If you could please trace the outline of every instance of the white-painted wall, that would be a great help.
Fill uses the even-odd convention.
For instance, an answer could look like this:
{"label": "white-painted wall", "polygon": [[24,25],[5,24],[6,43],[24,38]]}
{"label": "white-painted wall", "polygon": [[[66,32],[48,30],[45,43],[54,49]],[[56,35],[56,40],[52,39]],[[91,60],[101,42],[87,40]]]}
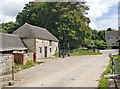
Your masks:
{"label": "white-painted wall", "polygon": [[[41,59],[45,58],[45,52],[44,48],[47,47],[47,57],[52,57],[55,53],[57,48],[57,53],[58,51],[58,42],[56,42],[52,41],[52,45],[50,47],[50,41],[46,40],[36,39],[36,57],[37,59]],[[40,53],[40,46],[42,49],[42,53]],[[50,49],[51,47],[51,51],[50,53]]]}
{"label": "white-painted wall", "polygon": [[[55,53],[56,52],[58,52],[58,42],[56,42],[52,41],[52,45],[50,47],[50,41],[46,40],[39,39],[35,38],[37,39],[31,38],[25,38],[27,39],[22,39],[22,40],[27,47],[28,48],[28,52],[31,52],[36,53],[36,59],[44,59],[45,57],[45,52],[44,47],[47,47],[47,57],[52,57]],[[40,53],[40,46],[42,49],[42,53]],[[51,51],[50,53],[50,49],[51,47]],[[57,51],[56,50],[57,48]]]}

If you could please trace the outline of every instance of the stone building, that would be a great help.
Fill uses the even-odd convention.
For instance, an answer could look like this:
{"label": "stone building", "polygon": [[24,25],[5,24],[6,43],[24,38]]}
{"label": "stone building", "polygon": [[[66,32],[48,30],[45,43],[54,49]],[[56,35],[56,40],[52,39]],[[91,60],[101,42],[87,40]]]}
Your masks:
{"label": "stone building", "polygon": [[113,31],[106,31],[105,33],[105,37],[107,44],[108,42],[108,47],[113,47],[118,46],[118,42],[116,41],[120,40],[120,30],[115,30]]}
{"label": "stone building", "polygon": [[58,44],[59,40],[47,30],[44,28],[39,27],[31,25],[27,23],[24,24],[24,25],[19,28],[15,31],[12,33],[18,35],[21,39],[26,48],[28,48],[28,52],[30,52],[35,53],[36,57],[36,59],[42,59],[48,57],[50,57],[57,52],[58,52]]}

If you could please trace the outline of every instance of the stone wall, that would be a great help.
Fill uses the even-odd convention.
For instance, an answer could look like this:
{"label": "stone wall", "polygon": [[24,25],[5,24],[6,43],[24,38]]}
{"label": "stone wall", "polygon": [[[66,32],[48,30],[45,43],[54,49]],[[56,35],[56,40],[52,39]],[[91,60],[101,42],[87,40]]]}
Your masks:
{"label": "stone wall", "polygon": [[0,80],[0,86],[3,86],[9,83],[7,82],[12,80],[12,77],[10,76],[12,73],[12,65],[14,64],[13,61],[13,55],[0,55],[0,78],[1,82]]}

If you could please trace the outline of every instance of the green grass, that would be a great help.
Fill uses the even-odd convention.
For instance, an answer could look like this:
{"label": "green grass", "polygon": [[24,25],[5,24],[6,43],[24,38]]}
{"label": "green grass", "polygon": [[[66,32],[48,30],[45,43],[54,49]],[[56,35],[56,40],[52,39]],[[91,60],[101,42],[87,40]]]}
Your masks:
{"label": "green grass", "polygon": [[103,54],[99,52],[95,52],[92,50],[90,50],[78,48],[79,49],[76,49],[71,52],[71,56],[75,56],[88,55],[98,55]]}
{"label": "green grass", "polygon": [[[106,69],[103,73],[99,82],[99,84],[98,88],[101,89],[107,89],[108,85],[108,78],[104,78],[104,75],[106,75],[110,73],[110,62]],[[113,55],[113,60],[115,58],[119,58],[119,74],[120,72],[120,56],[116,55]]]}
{"label": "green grass", "polygon": [[59,53],[54,53],[56,54],[52,55],[58,57],[59,55]]}
{"label": "green grass", "polygon": [[98,89],[107,89],[108,85],[108,79],[106,78],[107,79],[103,78],[104,79],[101,79],[100,83],[101,82],[99,86],[98,85]]}
{"label": "green grass", "polygon": [[108,78],[104,78],[104,75],[106,75],[110,73],[110,62],[106,69],[101,76],[101,80],[100,78],[98,88],[101,89],[107,89],[108,85]]}
{"label": "green grass", "polygon": [[[75,49],[71,51],[70,52],[70,56],[76,56],[89,55],[101,55],[103,53],[99,52],[94,52],[93,50],[89,50],[85,48],[77,48],[79,49]],[[59,55],[60,54],[56,53],[52,56],[54,56],[58,57]]]}

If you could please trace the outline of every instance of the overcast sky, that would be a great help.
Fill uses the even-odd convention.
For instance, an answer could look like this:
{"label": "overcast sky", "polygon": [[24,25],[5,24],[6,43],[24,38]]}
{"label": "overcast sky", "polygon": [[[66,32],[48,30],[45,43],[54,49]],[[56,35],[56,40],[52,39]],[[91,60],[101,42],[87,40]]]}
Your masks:
{"label": "overcast sky", "polygon": [[[118,1],[120,0],[84,0],[88,3],[87,4],[90,8],[88,16],[91,20],[90,27],[93,29],[98,29],[96,30],[100,29],[98,30],[102,29],[106,29],[110,27],[114,29],[118,29]],[[0,4],[0,23],[4,22],[15,21],[16,15],[17,17],[18,12],[21,12],[26,3],[30,2],[28,1],[34,1],[32,0],[2,0],[2,2]]]}

